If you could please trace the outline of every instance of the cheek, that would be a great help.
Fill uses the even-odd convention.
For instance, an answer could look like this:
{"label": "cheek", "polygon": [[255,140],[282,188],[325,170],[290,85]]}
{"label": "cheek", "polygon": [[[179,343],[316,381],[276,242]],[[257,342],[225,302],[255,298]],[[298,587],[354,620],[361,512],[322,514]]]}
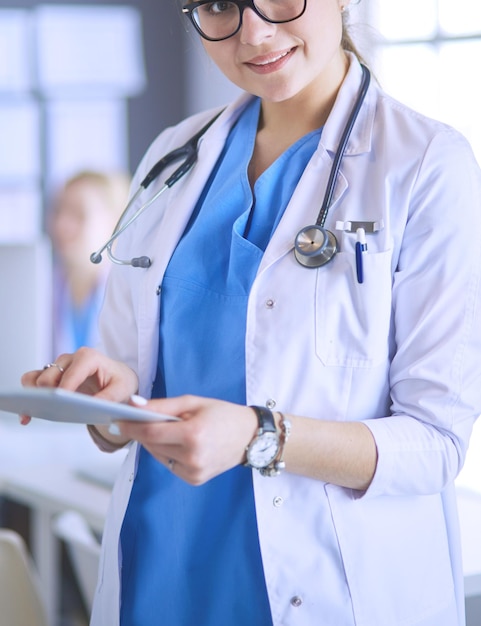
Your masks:
{"label": "cheek", "polygon": [[59,216],[52,222],[51,229],[52,238],[56,241],[61,242],[73,240],[81,229],[82,225],[80,221],[72,216],[68,216]]}
{"label": "cheek", "polygon": [[210,42],[206,40],[202,40],[203,47],[207,55],[210,59],[224,75],[231,80],[235,74],[236,68],[234,61],[235,57],[235,53],[233,44],[234,38],[219,42]]}
{"label": "cheek", "polygon": [[89,221],[88,226],[84,231],[84,239],[90,243],[88,244],[97,247],[110,237],[112,233],[114,225],[110,216],[104,216],[98,215]]}

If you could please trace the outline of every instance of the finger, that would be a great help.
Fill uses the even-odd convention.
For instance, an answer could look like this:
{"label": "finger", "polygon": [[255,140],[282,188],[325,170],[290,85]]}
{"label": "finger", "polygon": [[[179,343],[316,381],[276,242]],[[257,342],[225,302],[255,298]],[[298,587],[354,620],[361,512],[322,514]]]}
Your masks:
{"label": "finger", "polygon": [[183,470],[181,461],[174,456],[170,456],[163,454],[155,454],[153,451],[149,450],[150,453],[172,473],[177,475],[180,478]]}
{"label": "finger", "polygon": [[62,355],[53,361],[45,364],[42,369],[29,371],[23,374],[20,379],[22,386],[28,387],[32,387],[36,386],[41,387],[49,387],[58,386],[64,372],[70,360],[70,355]]}
{"label": "finger", "polygon": [[61,379],[66,369],[57,361],[53,361],[44,365],[43,369],[37,377],[36,381],[36,385],[41,387],[46,386],[58,386]]}
{"label": "finger", "polygon": [[[116,433],[126,439],[137,441],[157,460],[172,471],[173,469],[172,460],[179,467],[179,460],[182,455],[182,449],[179,443],[179,437],[174,437],[172,442],[167,443],[168,434],[160,426],[168,425],[167,423],[151,422],[143,422],[119,420],[114,423],[117,429]],[[171,426],[176,422],[170,422]]]}
{"label": "finger", "polygon": [[20,381],[22,386],[29,387],[36,386],[36,382],[43,370],[34,370],[26,372],[22,375]]}
{"label": "finger", "polygon": [[124,402],[138,389],[138,381],[137,376],[133,370],[122,362],[114,360],[94,349],[83,347],[78,350],[72,356],[71,362],[62,377],[60,387],[70,390],[74,390],[108,400],[120,402]]}
{"label": "finger", "polygon": [[199,396],[183,395],[167,398],[160,398],[149,401],[148,406],[149,410],[153,410],[162,413],[182,418],[188,416],[189,413],[199,410],[203,401]]}
{"label": "finger", "polygon": [[169,458],[167,462],[167,466],[170,472],[174,474],[176,473],[176,470],[179,471],[179,465],[177,461],[173,458]]}
{"label": "finger", "polygon": [[55,360],[64,370],[58,380],[58,386],[67,390],[80,392],[110,400],[117,401],[125,400],[125,396],[115,391],[117,390],[111,388],[111,382],[114,378],[112,371],[115,369],[115,362],[104,355],[93,349],[84,347],[69,355],[63,355]]}
{"label": "finger", "polygon": [[162,415],[172,415],[172,417],[178,417],[175,413],[171,412],[166,412],[161,408],[166,406],[165,399],[154,399],[149,400],[137,394],[133,394],[129,399],[129,403],[130,405],[156,412]]}
{"label": "finger", "polygon": [[[39,386],[55,385],[73,391],[77,390],[87,378],[96,372],[98,368],[98,360],[96,357],[96,351],[86,348],[80,348],[76,353],[65,353],[60,355],[54,360],[44,365],[43,369],[37,371],[36,385]],[[23,378],[28,381],[35,377],[35,372],[25,374]]]}
{"label": "finger", "polygon": [[57,362],[49,362],[51,363],[47,363],[43,368],[43,370],[55,369],[56,370],[62,374],[64,373],[65,369]]}
{"label": "finger", "polygon": [[[165,410],[168,405],[165,401],[165,399],[153,399],[149,400],[137,394],[132,394],[128,400],[128,404],[134,407],[138,407],[144,410],[155,413],[159,413],[159,422],[156,422],[155,419],[144,422],[133,421],[134,425],[140,423],[147,424],[151,423],[156,424],[163,422],[171,423],[177,421],[182,418],[182,415],[178,415],[173,412],[168,412]],[[172,421],[168,420],[169,416],[172,416]]]}
{"label": "finger", "polygon": [[129,404],[135,406],[144,407],[148,404],[148,400],[145,398],[137,394],[133,394],[129,399]]}
{"label": "finger", "polygon": [[[117,424],[121,435],[130,439],[134,439],[140,442],[145,443],[149,442],[153,444],[160,445],[165,442],[166,436],[166,432],[163,427],[169,425],[177,424],[174,422],[166,422],[144,421],[128,420],[118,419]],[[173,442],[169,440],[169,443],[178,443],[178,437],[175,437]]]}
{"label": "finger", "polygon": [[178,460],[172,456],[171,457],[164,455],[157,454],[155,458],[169,470],[173,473],[180,469],[180,464]]}
{"label": "finger", "polygon": [[97,373],[99,365],[99,361],[97,357],[97,353],[87,348],[81,348],[74,353],[69,355],[62,355],[55,360],[63,369],[59,386],[67,390],[76,391],[84,384],[87,379]]}

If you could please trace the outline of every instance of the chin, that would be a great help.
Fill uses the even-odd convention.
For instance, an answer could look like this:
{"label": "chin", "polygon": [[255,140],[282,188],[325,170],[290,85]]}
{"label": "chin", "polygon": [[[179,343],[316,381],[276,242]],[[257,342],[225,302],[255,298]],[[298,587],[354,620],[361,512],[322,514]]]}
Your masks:
{"label": "chin", "polygon": [[259,94],[262,100],[273,103],[282,103],[287,102],[295,98],[300,92],[300,90],[290,88],[288,89],[274,90],[266,93],[266,92]]}

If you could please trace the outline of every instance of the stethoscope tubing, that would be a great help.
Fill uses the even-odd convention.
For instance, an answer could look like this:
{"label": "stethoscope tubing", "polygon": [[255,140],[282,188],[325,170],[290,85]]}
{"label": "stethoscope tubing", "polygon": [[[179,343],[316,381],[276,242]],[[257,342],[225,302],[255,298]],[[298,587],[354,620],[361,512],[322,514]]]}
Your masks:
{"label": "stethoscope tubing", "polygon": [[341,163],[354,125],[367,93],[370,83],[370,71],[362,64],[361,66],[363,74],[361,86],[354,106],[342,135],[340,142],[335,154],[333,163],[327,185],[325,194],[316,224],[318,226],[324,226],[332,200]]}
{"label": "stethoscope tubing", "polygon": [[[197,161],[198,149],[198,143],[200,139],[219,116],[222,111],[217,114],[182,146],[173,150],[159,160],[151,169],[142,181],[122,213],[116,225],[110,238],[95,252],[91,254],[90,259],[92,263],[99,264],[102,259],[102,253],[106,250],[109,258],[114,264],[139,266],[146,268],[151,265],[151,260],[146,256],[125,260],[117,258],[113,253],[112,246],[116,239],[149,207],[168,189],[185,176]],[[184,157],[185,158],[178,168],[165,180],[161,188],[148,200],[124,223],[124,219],[139,197],[168,165]]]}
{"label": "stethoscope tubing", "polygon": [[141,188],[146,189],[152,183],[169,164],[185,157],[185,160],[163,184],[169,188],[179,181],[193,166],[197,159],[197,150],[198,142],[208,129],[216,120],[222,112],[222,111],[217,114],[182,146],[171,151],[157,162],[150,170],[141,183]]}
{"label": "stethoscope tubing", "polygon": [[362,79],[361,86],[345,127],[335,154],[322,204],[316,222],[311,225],[302,228],[297,234],[294,240],[294,255],[299,264],[306,268],[317,269],[332,261],[339,249],[337,239],[334,233],[324,227],[325,223],[331,205],[342,160],[344,156],[351,133],[365,98],[370,82],[370,71],[362,64]]}
{"label": "stethoscope tubing", "polygon": [[[90,256],[92,263],[99,263],[102,259],[102,254],[106,249],[109,258],[114,264],[148,268],[151,264],[151,259],[146,256],[123,260],[113,254],[112,245],[121,234],[149,207],[167,190],[187,174],[197,161],[199,140],[216,120],[223,111],[220,111],[181,147],[173,150],[163,157],[152,167],[127,205],[118,221],[110,238],[105,244]],[[315,224],[301,229],[295,239],[294,255],[300,264],[306,267],[318,268],[329,262],[337,252],[337,241],[335,235],[323,228],[331,205],[340,168],[352,130],[366,95],[370,82],[370,71],[361,63],[362,75],[362,84],[335,154],[322,204]],[[184,157],[185,158],[178,168],[167,178],[160,189],[124,222],[125,217],[139,197],[167,166]]]}
{"label": "stethoscope tubing", "polygon": [[168,185],[166,181],[159,191],[151,198],[147,201],[123,224],[122,223],[123,218],[128,212],[133,204],[144,190],[142,186],[136,192],[122,214],[114,233],[109,240],[101,250],[102,251],[106,249],[109,259],[114,263],[122,265],[125,263],[116,257],[115,256],[112,251],[112,246],[115,240],[154,202],[156,201],[158,197],[168,189],[172,185]]}
{"label": "stethoscope tubing", "polygon": [[110,238],[95,252],[90,255],[90,259],[92,263],[96,264],[100,263],[102,254],[106,249],[111,262],[117,263],[117,259],[111,255],[111,246],[118,236],[123,233],[128,226],[136,219],[139,214],[140,209],[124,225],[120,226],[124,217],[140,195],[144,188],[139,187],[123,211],[116,225]]}

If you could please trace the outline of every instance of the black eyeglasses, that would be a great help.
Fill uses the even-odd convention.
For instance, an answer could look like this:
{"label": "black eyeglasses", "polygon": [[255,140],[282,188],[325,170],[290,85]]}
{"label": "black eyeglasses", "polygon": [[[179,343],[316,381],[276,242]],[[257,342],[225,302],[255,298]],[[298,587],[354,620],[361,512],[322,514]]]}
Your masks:
{"label": "black eyeglasses", "polygon": [[241,29],[243,12],[246,8],[250,8],[260,17],[267,22],[276,24],[285,23],[298,19],[305,12],[307,0],[220,0],[216,1],[208,0],[200,0],[186,4],[181,11],[190,18],[194,26],[201,36],[210,41],[221,41],[234,35]]}

